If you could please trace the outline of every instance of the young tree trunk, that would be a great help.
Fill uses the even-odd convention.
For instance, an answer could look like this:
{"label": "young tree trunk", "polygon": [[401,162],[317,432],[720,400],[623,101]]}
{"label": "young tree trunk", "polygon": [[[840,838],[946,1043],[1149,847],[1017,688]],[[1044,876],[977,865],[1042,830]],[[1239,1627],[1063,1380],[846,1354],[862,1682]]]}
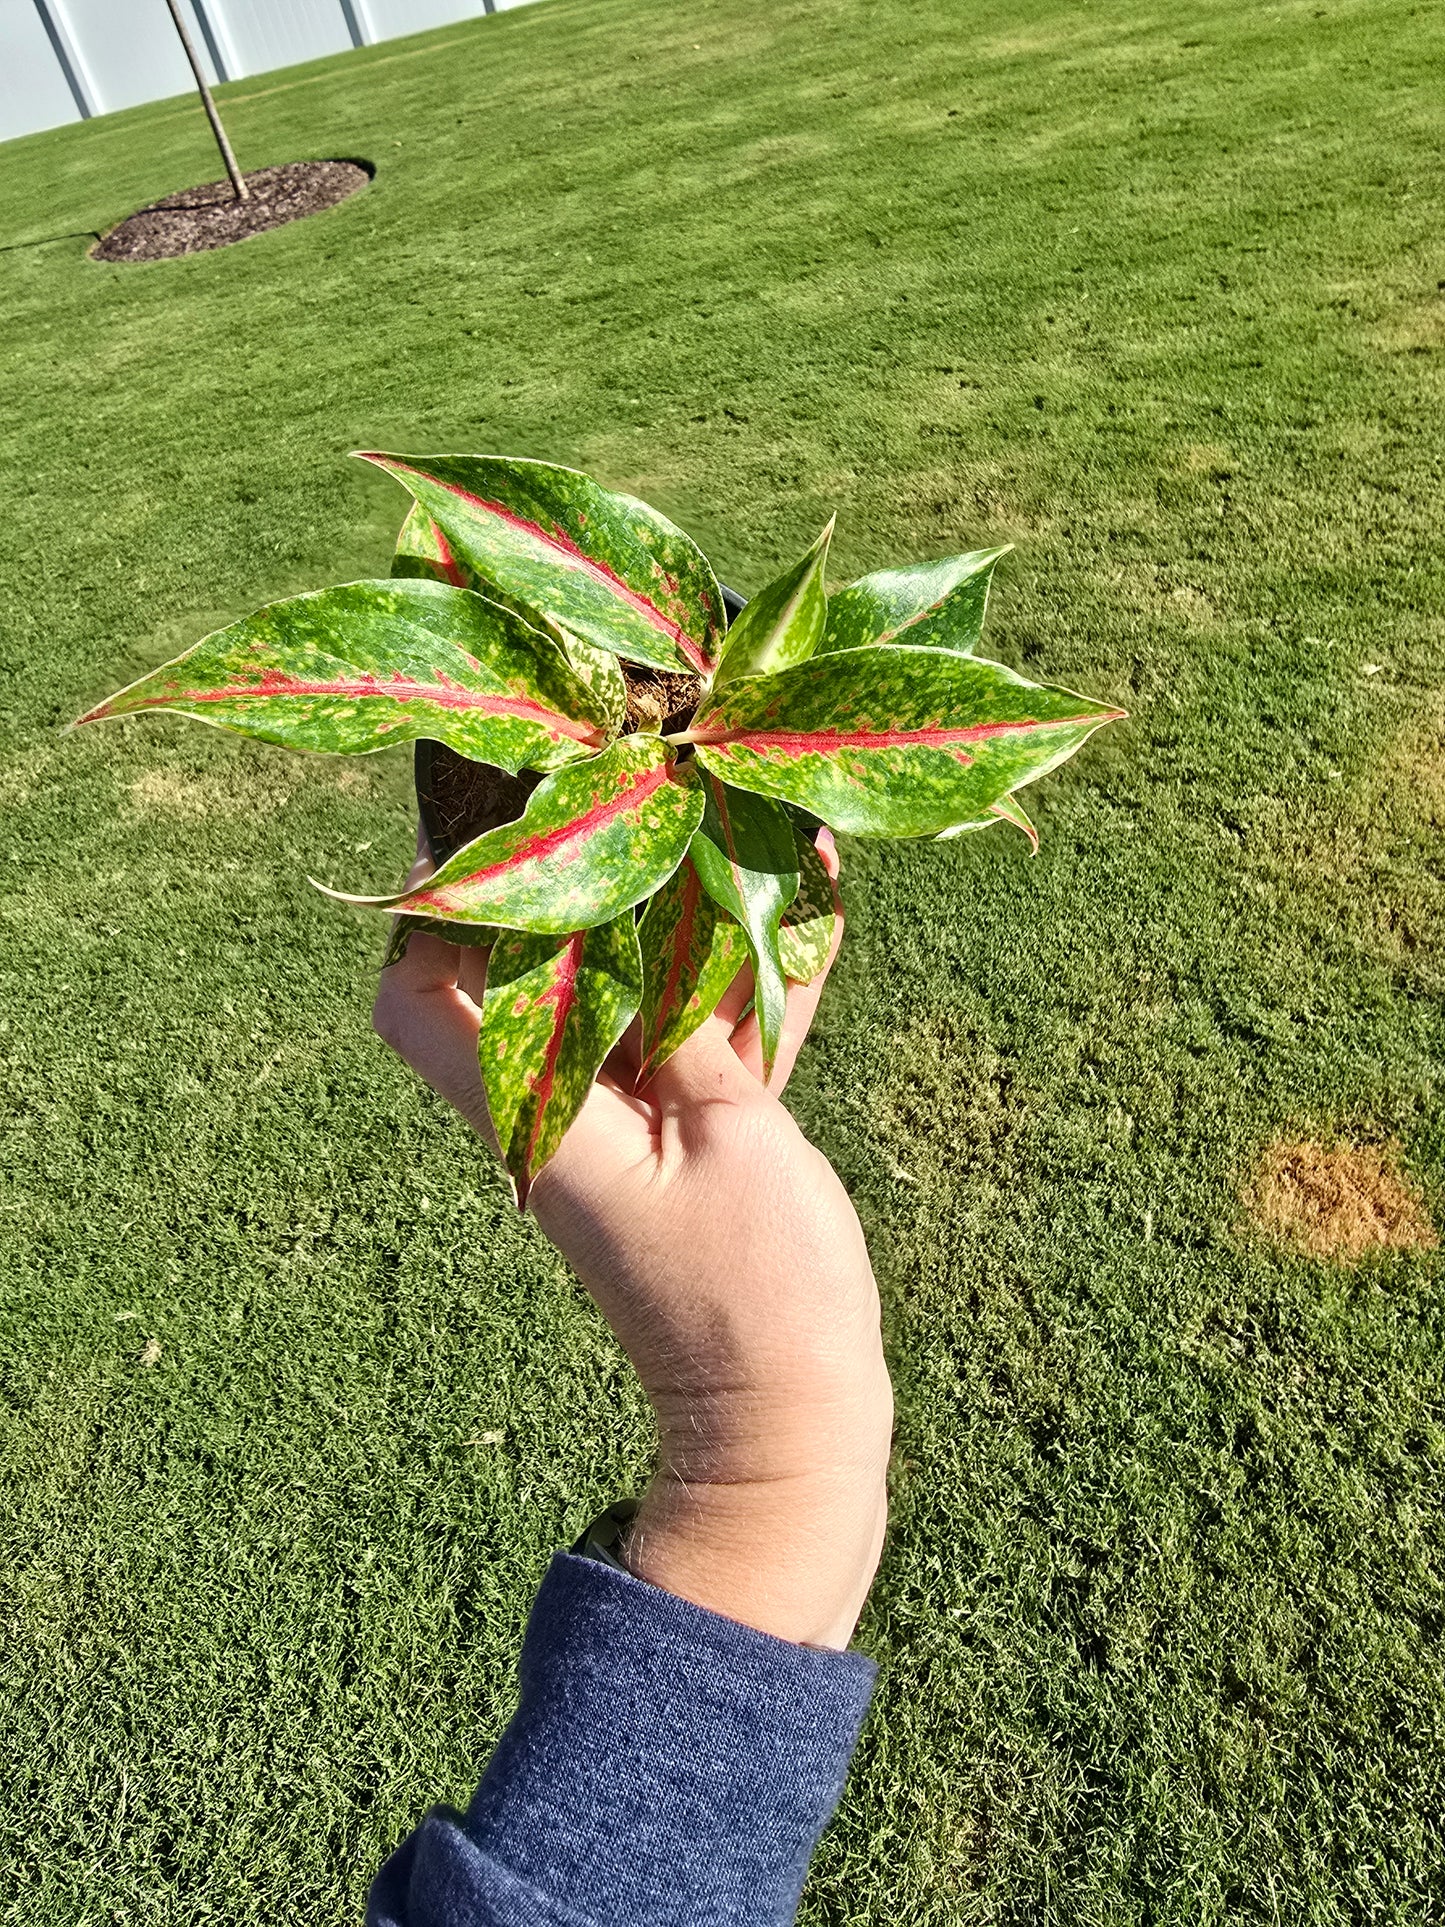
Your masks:
{"label": "young tree trunk", "polygon": [[244,201],[250,198],[250,192],[237,162],[179,7],[178,0],[165,0],[193,73],[208,118],[237,198]]}

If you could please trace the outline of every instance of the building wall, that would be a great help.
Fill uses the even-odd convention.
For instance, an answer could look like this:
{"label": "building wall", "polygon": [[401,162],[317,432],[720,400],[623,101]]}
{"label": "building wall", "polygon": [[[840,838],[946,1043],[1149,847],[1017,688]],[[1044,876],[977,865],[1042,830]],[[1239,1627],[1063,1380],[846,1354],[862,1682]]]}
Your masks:
{"label": "building wall", "polygon": [[[0,141],[59,124],[184,92],[194,83],[164,0],[0,0]],[[210,81],[234,79],[498,10],[523,0],[180,0],[191,36]]]}

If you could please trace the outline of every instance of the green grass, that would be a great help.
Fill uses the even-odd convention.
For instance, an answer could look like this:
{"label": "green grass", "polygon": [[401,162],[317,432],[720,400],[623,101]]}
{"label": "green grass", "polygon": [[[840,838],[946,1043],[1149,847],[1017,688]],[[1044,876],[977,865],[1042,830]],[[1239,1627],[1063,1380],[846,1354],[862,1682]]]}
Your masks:
{"label": "green grass", "polygon": [[110,688],[267,597],[384,568],[402,497],[342,456],[351,445],[506,450],[577,463],[666,507],[746,589],[840,510],[835,574],[1011,538],[988,628],[990,654],[1133,711],[1037,794],[1043,855],[1011,836],[847,851],[852,933],[793,1102],[852,1187],[878,1260],[900,1402],[894,1530],[861,1640],[885,1669],[865,1744],[803,1911],[826,1923],[1420,1923],[1445,1897],[1445,1269],[1438,1254],[1389,1255],[1353,1271],[1278,1252],[1248,1231],[1239,1190],[1280,1133],[1396,1140],[1438,1223],[1445,1222],[1445,588],[1442,22],[1406,0],[976,0],[549,1],[548,5],[225,90],[232,135],[247,165],[332,153],[376,160],[375,185],[335,212],[221,253],[146,267],[96,267],[76,237],[217,168],[197,108],[177,101],[14,143],[0,168],[4,512],[3,1320],[0,1324],[0,1921],[7,1927],[348,1922],[380,1855],[434,1798],[463,1799],[509,1708],[518,1636],[547,1551],[646,1472],[647,1415],[598,1319],[459,1127],[367,1034],[377,934],[314,895],[305,874],[378,887],[399,876],[410,831],[404,760],[314,764],[166,720],[62,737],[59,726]]}

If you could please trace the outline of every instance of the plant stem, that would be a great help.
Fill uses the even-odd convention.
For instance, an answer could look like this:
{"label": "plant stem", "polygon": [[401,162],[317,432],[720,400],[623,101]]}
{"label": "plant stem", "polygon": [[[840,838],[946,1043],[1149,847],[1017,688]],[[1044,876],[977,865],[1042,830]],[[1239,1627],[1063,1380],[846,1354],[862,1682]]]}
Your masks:
{"label": "plant stem", "polygon": [[250,192],[232,149],[195,49],[179,8],[178,0],[165,0],[193,73],[208,118],[237,198],[244,201],[250,198]]}

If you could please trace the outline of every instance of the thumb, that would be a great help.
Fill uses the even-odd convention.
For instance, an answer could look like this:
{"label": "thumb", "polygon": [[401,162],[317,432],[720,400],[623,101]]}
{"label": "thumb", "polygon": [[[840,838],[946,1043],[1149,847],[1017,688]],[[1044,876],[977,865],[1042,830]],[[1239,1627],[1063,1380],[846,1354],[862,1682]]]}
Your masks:
{"label": "thumb", "polygon": [[764,1095],[759,1080],[742,1064],[731,1041],[736,1015],[720,1007],[662,1064],[643,1088],[642,1097],[656,1108],[662,1118],[682,1118],[716,1104],[731,1106],[747,1103]]}

